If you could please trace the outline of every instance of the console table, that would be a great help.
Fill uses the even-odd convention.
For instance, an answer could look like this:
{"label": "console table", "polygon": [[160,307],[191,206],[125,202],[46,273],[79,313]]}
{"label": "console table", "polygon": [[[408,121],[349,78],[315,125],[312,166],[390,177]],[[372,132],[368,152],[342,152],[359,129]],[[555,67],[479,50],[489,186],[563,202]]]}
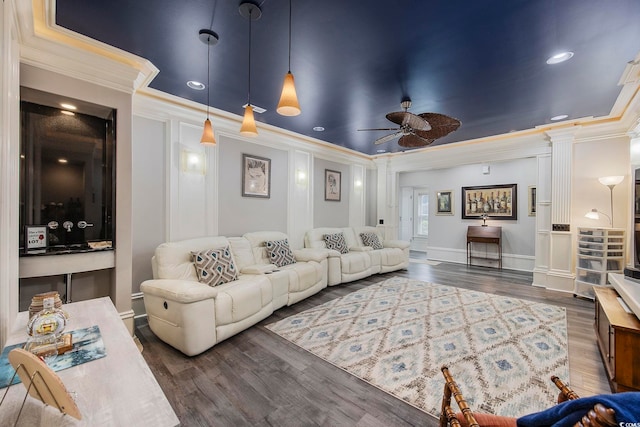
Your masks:
{"label": "console table", "polygon": [[627,312],[620,302],[618,294],[614,289],[602,287],[594,287],[595,301],[595,331],[598,345],[612,392],[635,391],[640,391],[640,359],[637,355],[637,350],[640,346],[640,320],[632,313]]}
{"label": "console table", "polygon": [[[179,421],[163,392],[138,349],[110,299],[104,297],[96,299],[63,305],[62,307],[70,316],[67,325],[67,331],[98,325],[106,350],[106,357],[56,372],[69,391],[76,394],[76,401],[83,419],[72,425],[93,426],[178,426]],[[0,407],[0,419],[14,421],[26,392],[22,383],[10,387],[6,399]],[[26,341],[27,337],[26,326],[29,312],[20,312],[6,343],[10,345]],[[32,419],[45,416],[44,405],[29,397],[29,413],[20,415],[21,424],[26,414]],[[68,425],[70,418],[60,416],[57,423],[48,425]],[[6,390],[0,389],[0,397]],[[43,414],[35,414],[40,409]]]}
{"label": "console table", "polygon": [[[468,226],[467,235],[467,264],[472,266],[472,259],[481,259],[499,262],[498,263],[498,268],[502,269],[502,244],[501,240],[502,228],[495,226]],[[472,244],[474,243],[493,244],[497,246],[497,253],[495,257],[489,256],[490,255],[481,256],[474,254]]]}

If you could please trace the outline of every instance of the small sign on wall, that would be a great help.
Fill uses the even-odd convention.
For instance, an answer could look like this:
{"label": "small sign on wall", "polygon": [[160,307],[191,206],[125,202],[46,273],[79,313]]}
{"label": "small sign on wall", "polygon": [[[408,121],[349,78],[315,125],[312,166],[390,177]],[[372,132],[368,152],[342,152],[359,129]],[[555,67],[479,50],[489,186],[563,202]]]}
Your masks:
{"label": "small sign on wall", "polygon": [[25,246],[27,250],[36,249],[41,249],[47,247],[47,226],[25,226],[25,240],[26,238]]}

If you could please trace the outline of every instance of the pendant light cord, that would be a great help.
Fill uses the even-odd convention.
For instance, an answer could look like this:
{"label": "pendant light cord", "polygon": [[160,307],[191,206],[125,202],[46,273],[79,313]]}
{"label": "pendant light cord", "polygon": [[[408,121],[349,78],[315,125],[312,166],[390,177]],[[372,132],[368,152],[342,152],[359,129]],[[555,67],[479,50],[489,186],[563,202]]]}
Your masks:
{"label": "pendant light cord", "polygon": [[208,51],[207,60],[207,119],[209,119],[209,114],[210,94],[210,49],[211,47],[209,43],[209,38],[212,36],[208,35],[207,46]]}
{"label": "pendant light cord", "polygon": [[289,68],[288,72],[291,73],[291,43],[292,37],[291,33],[292,25],[292,0],[289,0],[289,46],[288,67]]}
{"label": "pendant light cord", "polygon": [[251,58],[252,26],[252,22],[253,8],[252,6],[249,10],[249,55],[248,62],[249,66],[248,81],[248,103],[250,106],[251,78]]}

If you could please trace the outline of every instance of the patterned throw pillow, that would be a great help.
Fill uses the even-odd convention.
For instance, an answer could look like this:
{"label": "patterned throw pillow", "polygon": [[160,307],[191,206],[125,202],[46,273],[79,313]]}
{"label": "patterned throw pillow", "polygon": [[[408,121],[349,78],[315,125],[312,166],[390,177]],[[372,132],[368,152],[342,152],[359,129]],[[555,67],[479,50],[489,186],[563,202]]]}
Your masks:
{"label": "patterned throw pillow", "polygon": [[293,253],[289,246],[288,239],[282,239],[284,240],[270,241],[266,241],[265,244],[269,258],[271,263],[279,267],[287,265],[296,263]]}
{"label": "patterned throw pillow", "polygon": [[374,250],[377,249],[383,249],[383,246],[379,239],[377,234],[368,232],[366,233],[360,233],[360,235],[365,246],[369,246],[373,248]]}
{"label": "patterned throw pillow", "polygon": [[327,249],[331,249],[336,250],[343,254],[348,253],[349,251],[347,244],[344,237],[344,233],[336,233],[334,234],[327,234],[323,236],[325,243]]}
{"label": "patterned throw pillow", "polygon": [[192,255],[199,281],[210,286],[216,286],[236,280],[238,275],[229,247],[205,250],[198,252],[192,252]]}

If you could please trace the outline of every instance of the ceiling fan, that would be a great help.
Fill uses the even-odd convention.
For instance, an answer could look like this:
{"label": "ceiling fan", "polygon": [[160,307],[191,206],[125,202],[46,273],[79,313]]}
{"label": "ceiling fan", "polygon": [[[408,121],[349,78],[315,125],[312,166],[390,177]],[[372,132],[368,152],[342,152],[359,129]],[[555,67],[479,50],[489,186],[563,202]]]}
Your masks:
{"label": "ceiling fan", "polygon": [[436,140],[458,129],[461,124],[459,120],[442,114],[432,113],[413,114],[407,111],[411,106],[411,100],[408,98],[404,98],[400,104],[404,111],[387,113],[386,118],[400,127],[393,128],[358,129],[358,131],[394,131],[396,132],[377,138],[373,143],[377,145],[387,142],[399,137],[398,145],[408,148],[412,148],[428,146]]}

